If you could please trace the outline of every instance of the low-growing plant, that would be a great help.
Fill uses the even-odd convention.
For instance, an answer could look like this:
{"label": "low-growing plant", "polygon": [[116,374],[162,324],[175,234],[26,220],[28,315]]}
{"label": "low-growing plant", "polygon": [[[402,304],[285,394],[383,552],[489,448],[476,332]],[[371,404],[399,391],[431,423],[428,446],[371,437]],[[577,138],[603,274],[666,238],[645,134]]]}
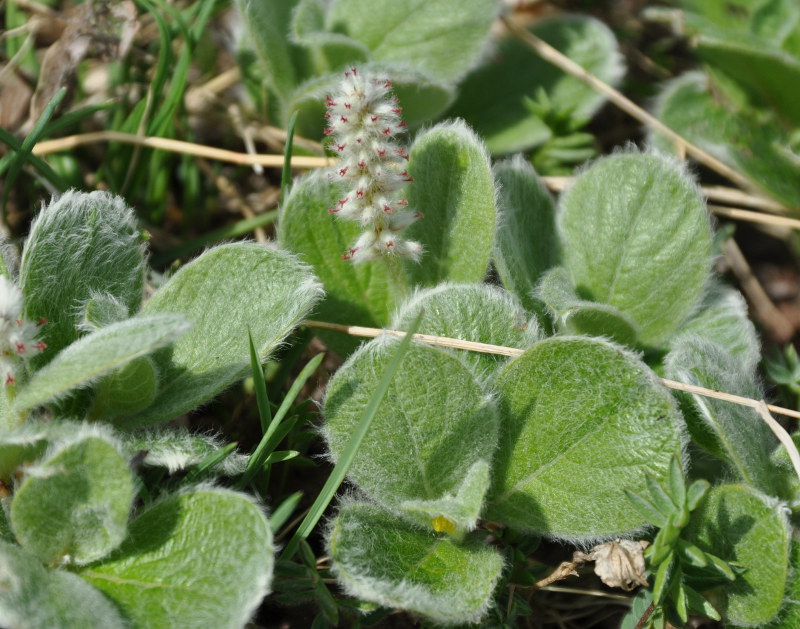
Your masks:
{"label": "low-growing plant", "polygon": [[[261,506],[249,495],[209,482],[218,477],[251,477],[266,465],[292,456],[286,451],[249,459],[214,438],[158,425],[204,403],[251,372],[251,350],[259,367],[321,297],[320,286],[307,267],[285,251],[252,243],[229,244],[210,249],[170,277],[142,306],[146,270],[145,235],[136,225],[132,210],[111,194],[67,192],[39,210],[23,249],[17,276],[4,264],[0,284],[4,384],[0,397],[0,479],[4,492],[0,531],[0,625],[14,627],[242,627],[270,588],[274,564],[272,530]],[[179,482],[163,482],[166,474],[178,475]]]}
{"label": "low-growing plant", "polygon": [[[383,128],[394,138],[396,127],[384,121],[385,96],[357,98],[385,80],[350,72],[343,89],[328,97],[332,151],[341,157],[329,173],[313,173],[295,182],[280,215],[279,234],[285,246],[300,253],[316,270],[328,293],[319,310],[327,320],[404,329],[419,314],[419,332],[508,348],[514,358],[415,344],[405,356],[348,475],[354,490],[342,503],[326,534],[333,571],[344,590],[358,599],[413,612],[437,624],[478,623],[495,604],[496,584],[508,581],[502,530],[555,539],[581,547],[619,538],[654,539],[645,557],[654,577],[647,589],[651,608],[631,622],[640,626],[685,626],[690,613],[725,619],[731,625],[756,626],[776,621],[792,607],[783,594],[795,577],[788,569],[791,529],[789,505],[796,499],[792,471],[776,453],[778,441],[753,409],[695,395],[670,393],[658,376],[756,398],[762,397],[755,373],[761,350],[742,297],[711,272],[712,228],[698,188],[681,164],[655,152],[624,151],[593,163],[555,203],[529,164],[518,158],[492,166],[479,138],[462,121],[444,122],[417,135],[407,152],[408,164],[383,161]],[[330,382],[323,405],[324,434],[333,462],[339,457],[392,354],[393,338],[383,336],[363,345],[325,333],[326,341],[349,357]],[[397,207],[383,202],[384,181],[401,169],[409,174],[402,211],[423,211],[405,231],[415,242],[413,251],[383,245],[360,257],[364,229],[373,248]],[[502,286],[482,283],[492,264]],[[343,170],[354,184],[344,192],[336,182]],[[338,134],[347,108],[348,141]],[[342,209],[361,226],[341,220]]]}
{"label": "low-growing plant", "polygon": [[[800,79],[800,7],[792,0],[728,2],[717,0],[705,2],[682,0],[678,4],[681,10],[677,20],[703,65],[702,69],[690,71],[663,85],[655,106],[657,116],[672,129],[748,177],[753,187],[795,211],[800,206],[800,187],[797,182],[800,176],[799,143],[800,117],[794,104],[795,86]],[[669,142],[653,133],[653,140],[664,150],[671,150]]]}

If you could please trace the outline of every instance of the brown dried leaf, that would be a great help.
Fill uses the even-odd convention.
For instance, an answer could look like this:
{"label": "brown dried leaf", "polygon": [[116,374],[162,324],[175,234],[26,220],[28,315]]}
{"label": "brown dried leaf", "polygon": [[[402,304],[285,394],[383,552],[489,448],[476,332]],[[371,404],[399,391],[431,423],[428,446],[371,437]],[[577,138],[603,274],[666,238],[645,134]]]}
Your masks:
{"label": "brown dried leaf", "polygon": [[138,28],[135,5],[131,0],[95,0],[83,3],[72,8],[63,18],[66,25],[57,41],[47,49],[42,62],[39,80],[30,107],[30,120],[36,120],[57,91],[62,87],[70,84],[74,77],[77,66],[88,56],[106,58],[123,56],[127,51]]}
{"label": "brown dried leaf", "polygon": [[0,101],[0,127],[13,132],[23,123],[27,112],[32,93],[31,87],[13,71],[5,71],[7,66],[0,64]]}
{"label": "brown dried leaf", "polygon": [[589,553],[589,558],[595,562],[595,573],[599,576],[603,583],[611,587],[618,587],[624,590],[629,591],[640,585],[648,585],[645,575],[646,569],[643,551],[650,543],[646,541],[618,540],[595,546]]}

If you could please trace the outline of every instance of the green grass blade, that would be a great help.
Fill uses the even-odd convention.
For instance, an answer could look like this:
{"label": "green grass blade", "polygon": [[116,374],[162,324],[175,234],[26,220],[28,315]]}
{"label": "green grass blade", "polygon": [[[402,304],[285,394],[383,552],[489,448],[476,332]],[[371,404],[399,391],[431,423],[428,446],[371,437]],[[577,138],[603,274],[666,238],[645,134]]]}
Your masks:
{"label": "green grass blade", "polygon": [[311,359],[298,376],[290,389],[272,420],[255,450],[248,460],[247,467],[238,484],[239,489],[246,486],[264,466],[270,454],[279,441],[275,436],[279,434],[278,429],[292,405],[293,401],[299,393],[301,388],[318,367],[325,355],[319,354]]}
{"label": "green grass blade", "polygon": [[[68,187],[50,165],[38,156],[31,153],[24,153],[21,143],[12,135],[4,129],[0,128],[0,140],[15,152],[7,154],[0,162],[0,177],[9,168],[20,159],[28,162],[44,177],[57,188],[64,190]],[[6,186],[10,187],[11,180],[6,179]]]}
{"label": "green grass blade", "polygon": [[298,115],[298,111],[294,111],[289,122],[287,130],[287,136],[284,151],[284,160],[281,179],[281,188],[279,200],[279,204],[282,205],[291,182],[292,177],[291,168],[291,160],[293,149],[293,139]]}
{"label": "green grass blade", "polygon": [[283,501],[273,512],[269,519],[271,529],[277,533],[280,529],[294,512],[303,496],[303,492],[297,491],[292,494]]}
{"label": "green grass blade", "polygon": [[195,480],[203,476],[206,472],[219,464],[236,450],[237,444],[235,441],[211,453],[198,463],[187,475],[186,480],[191,481]]}
{"label": "green grass blade", "polygon": [[353,434],[331,473],[308,513],[294,534],[279,558],[285,560],[291,559],[297,550],[300,541],[306,539],[321,518],[347,474],[377,411],[402,360],[410,345],[413,335],[418,328],[422,318],[421,311],[396,349],[393,358],[383,375]]}
{"label": "green grass blade", "polygon": [[253,342],[251,333],[248,329],[250,359],[259,416],[262,430],[262,435],[268,431],[272,418],[263,370]]}

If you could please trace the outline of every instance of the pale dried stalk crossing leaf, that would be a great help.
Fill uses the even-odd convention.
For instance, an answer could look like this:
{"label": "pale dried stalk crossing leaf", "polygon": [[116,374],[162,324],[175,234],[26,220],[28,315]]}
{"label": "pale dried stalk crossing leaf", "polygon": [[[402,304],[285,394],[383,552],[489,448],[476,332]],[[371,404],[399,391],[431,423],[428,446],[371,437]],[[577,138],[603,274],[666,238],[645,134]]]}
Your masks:
{"label": "pale dried stalk crossing leaf", "polygon": [[[414,339],[426,343],[438,346],[513,357],[521,355],[525,350],[516,348],[500,346],[445,337],[423,334],[415,334]],[[311,328],[332,330],[359,337],[374,338],[382,334],[386,334],[402,338],[406,335],[405,331],[344,325],[321,321],[307,320],[302,324]],[[730,402],[758,409],[758,405],[763,402],[757,400],[661,378],[661,382],[666,387],[700,395],[724,400]],[[769,411],[793,418],[800,418],[800,412],[775,405],[767,405]]]}

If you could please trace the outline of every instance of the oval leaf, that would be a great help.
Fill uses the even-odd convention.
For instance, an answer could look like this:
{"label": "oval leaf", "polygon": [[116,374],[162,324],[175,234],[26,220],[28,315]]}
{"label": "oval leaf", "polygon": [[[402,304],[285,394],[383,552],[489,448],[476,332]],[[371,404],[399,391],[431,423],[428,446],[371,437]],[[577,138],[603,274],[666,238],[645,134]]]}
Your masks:
{"label": "oval leaf", "polygon": [[110,559],[83,570],[80,575],[109,596],[123,611],[138,629],[159,629],[163,627],[241,629],[269,589],[273,565],[272,535],[267,521],[260,509],[242,494],[220,489],[200,489],[169,498],[153,506],[130,524],[130,537]]}
{"label": "oval leaf", "polygon": [[785,509],[774,500],[749,487],[737,485],[726,485],[712,489],[692,519],[687,530],[687,537],[703,551],[744,566],[745,570],[733,583],[721,590],[720,610],[728,623],[746,626],[760,626],[772,620],[781,607],[787,580],[789,560],[789,525]]}
{"label": "oval leaf", "polygon": [[148,409],[125,420],[125,426],[149,424],[167,420],[202,404],[248,374],[250,369],[248,329],[262,361],[277,347],[320,298],[322,289],[308,268],[287,252],[252,243],[236,243],[213,248],[179,270],[150,300],[142,311],[146,314],[176,313],[192,321],[192,328],[167,351],[155,354],[154,358],[160,377],[158,395]]}
{"label": "oval leaf", "polygon": [[373,505],[353,503],[342,507],[330,530],[327,545],[334,562],[334,572],[347,592],[356,597],[382,605],[422,614],[437,623],[448,625],[477,622],[483,617],[491,604],[493,591],[502,571],[503,561],[501,555],[489,547],[473,542],[456,545],[449,540],[412,527],[395,519],[388,513]]}
{"label": "oval leaf", "polygon": [[430,286],[444,281],[463,282],[481,282],[486,272],[492,247],[495,221],[495,198],[493,178],[488,154],[480,139],[462,120],[438,125],[418,135],[410,151],[409,171],[415,181],[407,187],[409,206],[425,215],[408,228],[408,239],[420,242],[425,249],[420,263],[405,265],[413,283]]}
{"label": "oval leaf", "polygon": [[571,188],[562,196],[559,226],[563,241],[565,263],[577,292],[582,298],[614,306],[632,319],[640,329],[642,342],[655,345],[669,335],[693,310],[701,296],[710,266],[710,228],[703,201],[693,181],[670,160],[658,155],[630,154],[612,156],[600,160],[578,178]]}
{"label": "oval leaf", "polygon": [[136,359],[174,342],[177,337],[189,328],[188,322],[181,315],[164,314],[153,316],[140,316],[101,328],[71,344],[47,365],[35,373],[31,379],[20,391],[15,401],[15,409],[22,411],[59,398],[75,389],[86,385]]}
{"label": "oval leaf", "polygon": [[24,478],[11,503],[11,524],[21,545],[32,552],[43,562],[53,564],[67,557],[75,564],[81,565],[103,558],[121,543],[127,531],[127,520],[134,494],[133,479],[128,463],[104,436],[82,436],[77,440],[58,447],[45,461],[24,467]]}
{"label": "oval leaf", "polygon": [[23,251],[20,267],[20,287],[23,293],[26,318],[36,321],[43,317],[48,323],[41,328],[40,335],[49,349],[34,360],[34,365],[40,365],[50,360],[60,351],[80,336],[79,328],[85,303],[97,294],[109,294],[132,313],[138,309],[143,296],[145,266],[144,239],[136,224],[133,211],[119,198],[105,192],[81,193],[69,190],[42,209],[33,223]]}
{"label": "oval leaf", "polygon": [[667,473],[672,455],[680,452],[680,417],[668,392],[659,385],[655,375],[639,360],[616,345],[598,339],[554,337],[536,345],[502,369],[496,382],[501,396],[501,438],[495,465],[495,481],[485,516],[520,529],[537,531],[564,538],[588,539],[619,534],[644,525],[645,520],[630,502],[623,490],[645,496],[647,473],[662,479]]}

